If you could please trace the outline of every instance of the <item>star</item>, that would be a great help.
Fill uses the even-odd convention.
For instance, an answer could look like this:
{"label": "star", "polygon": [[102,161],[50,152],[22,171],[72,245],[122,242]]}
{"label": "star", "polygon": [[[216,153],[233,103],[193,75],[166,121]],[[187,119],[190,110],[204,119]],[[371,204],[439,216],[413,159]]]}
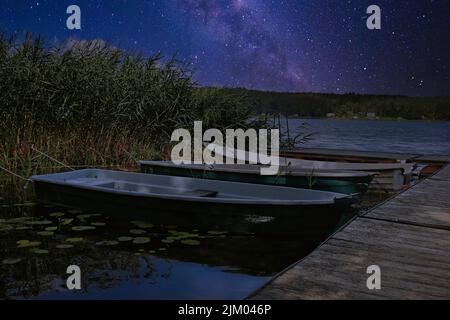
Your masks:
{"label": "star", "polygon": [[10,33],[32,31],[33,35],[38,35],[63,42],[74,37],[82,39],[101,39],[123,49],[149,56],[159,52],[168,57],[175,55],[192,66],[194,81],[205,86],[215,85],[274,91],[357,92],[403,95],[415,95],[419,87],[422,95],[447,95],[450,85],[447,58],[450,54],[446,33],[441,31],[448,29],[450,6],[449,1],[422,1],[410,6],[400,1],[379,0],[378,4],[382,10],[382,30],[371,32],[366,28],[366,4],[355,1],[329,1],[326,6],[322,0],[300,1],[232,0],[115,1],[114,3],[90,0],[76,0],[82,11],[82,30],[75,33],[65,28],[67,2],[43,0],[25,2],[6,0],[0,3],[0,20],[5,31]]}

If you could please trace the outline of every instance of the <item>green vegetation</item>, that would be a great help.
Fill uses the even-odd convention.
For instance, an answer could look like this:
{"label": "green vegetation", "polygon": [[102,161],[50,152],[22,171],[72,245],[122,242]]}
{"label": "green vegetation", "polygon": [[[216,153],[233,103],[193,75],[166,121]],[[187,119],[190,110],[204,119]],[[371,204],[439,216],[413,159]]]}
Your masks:
{"label": "green vegetation", "polygon": [[108,46],[97,41],[85,41],[51,47],[39,38],[27,37],[21,40],[7,38],[4,34],[0,34],[0,165],[25,176],[37,171],[46,171],[55,165],[32,150],[32,146],[71,166],[124,166],[135,165],[135,159],[164,157],[167,153],[172,131],[177,128],[192,128],[194,120],[203,120],[205,128],[245,127],[252,112],[249,101],[240,93],[217,89],[198,90],[188,70],[174,59],[166,60],[158,55],[149,58],[128,54],[120,49]]}
{"label": "green vegetation", "polygon": [[387,119],[395,119],[400,118],[410,120],[450,120],[450,97],[420,97],[388,96],[345,94],[340,95],[334,94],[304,93],[287,93],[255,91],[243,89],[228,89],[229,92],[249,95],[257,107],[258,113],[279,113],[291,116],[323,118],[329,113],[334,113],[336,117],[345,118],[365,118],[368,113],[375,113],[377,117]]}

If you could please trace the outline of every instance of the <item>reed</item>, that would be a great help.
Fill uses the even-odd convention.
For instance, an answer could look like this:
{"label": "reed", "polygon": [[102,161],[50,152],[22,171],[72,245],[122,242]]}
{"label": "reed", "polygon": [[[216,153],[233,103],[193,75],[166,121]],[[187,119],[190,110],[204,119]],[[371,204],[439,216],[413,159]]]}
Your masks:
{"label": "reed", "polygon": [[152,159],[164,157],[168,150],[171,133],[177,128],[191,128],[195,120],[202,120],[205,128],[246,127],[253,110],[248,100],[241,93],[230,93],[220,89],[210,89],[200,90],[192,78],[192,73],[175,59],[164,59],[160,54],[147,58],[126,52],[98,41],[87,41],[68,43],[54,47],[47,45],[40,37],[34,38],[28,35],[23,39],[9,38],[4,34],[0,34],[0,165],[23,175],[46,171],[56,165],[32,150],[32,145],[62,162],[72,166],[134,166],[136,159]]}

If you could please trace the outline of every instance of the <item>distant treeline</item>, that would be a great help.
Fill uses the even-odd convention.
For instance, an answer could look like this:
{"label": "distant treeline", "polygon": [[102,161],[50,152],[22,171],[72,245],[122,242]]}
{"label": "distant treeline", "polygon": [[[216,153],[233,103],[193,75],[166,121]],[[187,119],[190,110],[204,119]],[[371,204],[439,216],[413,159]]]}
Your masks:
{"label": "distant treeline", "polygon": [[322,118],[333,113],[336,117],[343,118],[365,118],[369,114],[381,119],[396,119],[400,118],[410,120],[418,120],[422,119],[433,120],[450,120],[450,97],[418,97],[392,96],[349,94],[294,93],[266,92],[242,89],[227,89],[234,92],[246,93],[252,100],[256,107],[257,112],[261,114],[268,113],[279,113],[290,116]]}

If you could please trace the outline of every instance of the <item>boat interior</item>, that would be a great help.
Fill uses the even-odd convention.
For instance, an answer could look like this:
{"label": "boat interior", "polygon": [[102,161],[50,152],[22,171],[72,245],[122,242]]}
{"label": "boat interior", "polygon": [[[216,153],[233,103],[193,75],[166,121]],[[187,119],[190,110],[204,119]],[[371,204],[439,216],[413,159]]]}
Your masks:
{"label": "boat interior", "polygon": [[179,197],[234,199],[250,200],[285,201],[303,201],[311,203],[332,202],[337,198],[346,197],[342,194],[312,190],[303,190],[299,193],[297,189],[262,185],[247,184],[243,185],[238,183],[221,181],[154,175],[93,169],[86,169],[77,171],[34,177],[34,180],[49,183],[56,183],[83,188],[84,189],[100,188],[106,191],[135,193],[149,195],[159,195]]}

